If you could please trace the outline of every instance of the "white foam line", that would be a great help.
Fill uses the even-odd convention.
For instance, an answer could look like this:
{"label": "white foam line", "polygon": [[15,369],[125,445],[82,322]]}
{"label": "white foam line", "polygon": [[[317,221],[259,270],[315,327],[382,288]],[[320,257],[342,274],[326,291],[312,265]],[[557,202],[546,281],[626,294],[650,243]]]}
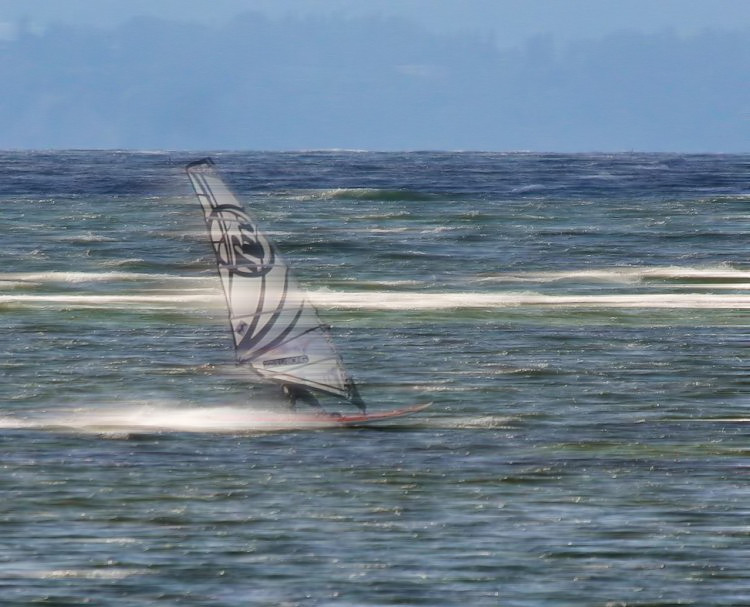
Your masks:
{"label": "white foam line", "polygon": [[46,272],[0,273],[0,281],[37,283],[42,282],[55,282],[78,283],[87,282],[126,281],[149,280],[163,282],[168,280],[183,281],[199,281],[204,277],[195,277],[129,272],[85,272],[52,271]]}
{"label": "white foam line", "polygon": [[133,406],[126,405],[120,408],[98,407],[63,411],[29,419],[15,419],[8,417],[0,419],[0,429],[63,430],[119,436],[134,433],[167,432],[236,433],[318,429],[341,427],[334,421],[322,415],[319,421],[308,418],[302,420],[293,413],[253,409],[246,406],[200,407],[154,406],[149,405]]}
{"label": "white foam line", "polygon": [[46,570],[34,570],[30,571],[9,569],[0,574],[0,579],[24,578],[33,579],[49,579],[53,580],[74,579],[99,580],[122,580],[129,577],[147,575],[152,572],[146,569],[120,567],[110,567],[104,568],[68,569]]}
{"label": "white foam line", "polygon": [[726,267],[703,268],[670,266],[664,267],[645,267],[637,268],[621,267],[603,268],[584,270],[501,273],[480,279],[481,282],[551,282],[565,280],[587,280],[605,282],[640,282],[646,279],[658,280],[681,279],[722,279],[727,280],[750,279],[750,271],[739,270]]}
{"label": "white foam line", "polygon": [[750,291],[750,283],[726,283],[722,284],[712,283],[702,284],[694,283],[696,284],[684,285],[672,285],[671,288],[678,289],[694,289],[717,290],[735,290],[739,291],[744,290]]}
{"label": "white foam line", "polygon": [[138,304],[160,304],[167,305],[199,303],[215,303],[220,300],[215,293],[194,295],[178,294],[152,295],[22,295],[0,295],[0,304],[17,304],[21,303],[40,304],[59,304],[75,306],[129,305]]}
{"label": "white foam line", "polygon": [[[487,293],[467,292],[445,293],[402,292],[345,292],[318,291],[310,293],[311,302],[320,308],[375,310],[445,310],[456,309],[524,307],[593,308],[645,308],[750,309],[750,294],[669,293],[588,295],[548,295],[533,293]],[[0,304],[62,305],[83,307],[153,305],[172,307],[187,305],[221,306],[223,302],[220,292],[207,289],[197,293],[166,293],[155,295],[142,294],[138,295],[38,295],[20,294],[0,295]]]}
{"label": "white foam line", "polygon": [[357,309],[405,310],[492,308],[534,306],[545,307],[596,307],[619,308],[665,308],[750,309],[750,295],[718,294],[642,294],[592,295],[546,295],[530,293],[480,293],[472,292],[450,293],[420,293],[410,292],[388,293],[342,293],[316,292],[310,295],[313,303],[321,307]]}
{"label": "white foam line", "polygon": [[750,423],[750,418],[736,417],[738,418],[673,418],[662,420],[664,422],[692,423],[696,422],[709,423]]}

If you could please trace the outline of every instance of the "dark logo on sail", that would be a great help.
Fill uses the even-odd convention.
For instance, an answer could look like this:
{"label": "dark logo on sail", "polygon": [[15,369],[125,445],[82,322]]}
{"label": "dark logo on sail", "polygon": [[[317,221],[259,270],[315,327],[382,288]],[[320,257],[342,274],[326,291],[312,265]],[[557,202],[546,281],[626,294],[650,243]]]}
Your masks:
{"label": "dark logo on sail", "polygon": [[[216,207],[214,212],[209,219],[210,223],[209,227],[215,243],[219,264],[229,269],[235,274],[243,276],[254,277],[263,276],[272,270],[275,258],[274,250],[266,238],[261,235],[248,216],[238,207],[227,205]],[[213,236],[217,232],[221,235],[218,239]]]}
{"label": "dark logo on sail", "polygon": [[309,359],[307,355],[301,355],[299,356],[287,357],[283,358],[266,360],[263,361],[263,367],[269,367],[295,365],[308,363]]}

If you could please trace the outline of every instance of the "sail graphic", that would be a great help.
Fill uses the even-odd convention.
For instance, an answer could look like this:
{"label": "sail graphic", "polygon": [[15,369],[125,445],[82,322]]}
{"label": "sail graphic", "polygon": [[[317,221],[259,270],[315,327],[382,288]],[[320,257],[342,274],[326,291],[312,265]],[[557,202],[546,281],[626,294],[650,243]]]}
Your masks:
{"label": "sail graphic", "polygon": [[187,165],[186,170],[202,208],[227,303],[231,328],[238,362],[249,365],[260,375],[276,382],[315,389],[343,398],[364,411],[365,405],[333,345],[328,328],[321,321],[276,248],[258,228],[256,221],[244,211],[239,202],[219,176],[211,159],[203,159]]}

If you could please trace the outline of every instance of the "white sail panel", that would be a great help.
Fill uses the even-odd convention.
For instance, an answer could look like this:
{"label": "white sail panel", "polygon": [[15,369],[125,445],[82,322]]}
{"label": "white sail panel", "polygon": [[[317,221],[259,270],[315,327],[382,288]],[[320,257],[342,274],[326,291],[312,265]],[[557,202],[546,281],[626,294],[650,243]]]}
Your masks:
{"label": "white sail panel", "polygon": [[358,406],[364,406],[331,341],[327,327],[321,323],[315,311],[274,246],[258,228],[257,224],[241,207],[239,202],[218,175],[211,160],[206,159],[189,164],[186,169],[203,211],[227,303],[238,363],[248,363],[261,375],[277,382],[307,386],[349,399]]}

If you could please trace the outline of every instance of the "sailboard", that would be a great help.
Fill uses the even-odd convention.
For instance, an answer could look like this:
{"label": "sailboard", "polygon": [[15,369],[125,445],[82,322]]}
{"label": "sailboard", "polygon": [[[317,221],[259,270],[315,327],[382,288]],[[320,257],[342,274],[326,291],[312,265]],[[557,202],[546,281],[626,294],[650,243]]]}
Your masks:
{"label": "sailboard", "polygon": [[[333,343],[329,327],[323,323],[276,247],[259,228],[257,222],[244,208],[219,175],[212,160],[206,158],[187,164],[186,171],[202,209],[210,241],[215,255],[218,272],[226,300],[237,363],[248,367],[258,375],[286,388],[288,394],[305,394],[313,391],[331,395],[361,410],[355,417],[360,422],[367,422],[366,406]],[[332,420],[347,424],[346,416],[331,415]],[[399,410],[402,415],[414,413],[413,407]],[[372,414],[375,419],[385,419],[382,414]]]}
{"label": "sailboard", "polygon": [[[429,407],[432,403],[425,403],[412,406],[378,412],[331,415],[326,416],[327,420],[337,425],[352,426],[366,425],[372,423],[399,418],[415,414]],[[313,414],[298,414],[296,417],[300,422],[314,424],[320,421],[320,416]]]}

